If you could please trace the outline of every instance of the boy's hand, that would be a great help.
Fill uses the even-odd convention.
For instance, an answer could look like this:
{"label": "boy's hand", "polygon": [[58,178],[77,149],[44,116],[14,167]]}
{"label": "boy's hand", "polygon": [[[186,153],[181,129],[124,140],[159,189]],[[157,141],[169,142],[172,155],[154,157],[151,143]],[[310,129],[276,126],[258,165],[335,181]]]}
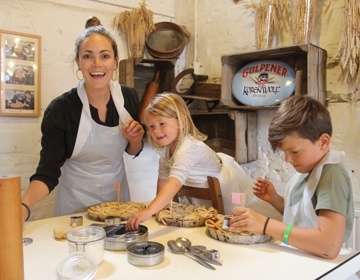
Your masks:
{"label": "boy's hand", "polygon": [[272,183],[268,180],[267,179],[258,177],[254,182],[253,189],[253,191],[254,195],[263,200],[270,203],[277,195],[275,188]]}

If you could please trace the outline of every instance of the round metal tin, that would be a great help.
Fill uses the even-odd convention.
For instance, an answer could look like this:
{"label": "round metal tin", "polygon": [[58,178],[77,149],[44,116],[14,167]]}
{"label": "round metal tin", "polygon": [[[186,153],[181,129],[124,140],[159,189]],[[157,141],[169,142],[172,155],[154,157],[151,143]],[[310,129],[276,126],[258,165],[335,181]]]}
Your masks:
{"label": "round metal tin", "polygon": [[266,106],[275,105],[279,103],[294,92],[296,79],[294,70],[287,64],[281,61],[275,60],[259,60],[245,65],[236,73],[232,81],[232,91],[234,96],[237,100],[245,105],[252,106]]}
{"label": "round metal tin", "polygon": [[126,231],[126,223],[123,224],[117,224],[109,225],[104,228],[106,232],[105,247],[106,250],[119,251],[126,251],[127,247],[136,242],[143,242],[148,240],[148,229],[146,226],[140,225],[138,230],[134,231]]}
{"label": "round metal tin", "polygon": [[140,242],[130,245],[127,249],[128,262],[133,265],[138,266],[153,266],[158,264],[164,261],[164,253],[165,247],[160,243],[148,241],[149,242]]}

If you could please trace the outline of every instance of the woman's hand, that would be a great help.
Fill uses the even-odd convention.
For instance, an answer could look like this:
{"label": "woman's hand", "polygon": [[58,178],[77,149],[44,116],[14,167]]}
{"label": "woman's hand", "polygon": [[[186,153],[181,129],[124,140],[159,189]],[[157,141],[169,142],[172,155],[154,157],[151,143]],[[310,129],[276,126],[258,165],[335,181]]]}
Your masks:
{"label": "woman's hand", "polygon": [[122,130],[123,130],[124,137],[128,140],[130,144],[137,143],[139,143],[143,138],[144,134],[144,130],[141,124],[131,118],[130,118],[126,121],[127,125],[128,126],[124,126]]}
{"label": "woman's hand", "polygon": [[122,129],[124,137],[129,141],[129,143],[126,149],[126,152],[131,155],[136,155],[140,153],[143,148],[143,144],[142,141],[144,134],[144,130],[141,124],[131,118],[126,121],[128,125],[123,127]]}

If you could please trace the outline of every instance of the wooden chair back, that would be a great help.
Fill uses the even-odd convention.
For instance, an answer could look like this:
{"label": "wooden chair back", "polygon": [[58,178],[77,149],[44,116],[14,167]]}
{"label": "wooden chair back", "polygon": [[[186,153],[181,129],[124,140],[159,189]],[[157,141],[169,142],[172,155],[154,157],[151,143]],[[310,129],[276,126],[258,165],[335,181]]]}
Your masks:
{"label": "wooden chair back", "polygon": [[212,201],[212,206],[216,209],[217,209],[219,214],[221,214],[225,215],[225,213],[220,184],[219,180],[215,177],[211,177],[209,176],[207,177],[208,181],[209,188],[198,188],[185,185],[182,186],[182,187],[174,198],[174,201],[179,202],[178,196],[185,196],[193,198],[203,199]]}

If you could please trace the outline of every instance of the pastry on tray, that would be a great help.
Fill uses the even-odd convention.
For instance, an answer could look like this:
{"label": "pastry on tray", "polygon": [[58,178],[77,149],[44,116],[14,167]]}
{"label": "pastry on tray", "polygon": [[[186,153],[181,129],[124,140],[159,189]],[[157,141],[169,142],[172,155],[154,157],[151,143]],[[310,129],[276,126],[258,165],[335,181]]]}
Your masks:
{"label": "pastry on tray", "polygon": [[212,207],[208,207],[201,205],[174,204],[169,206],[167,206],[156,214],[157,221],[162,223],[165,225],[180,227],[200,227],[205,226],[205,221],[210,218],[215,216],[218,213],[217,210]]}
{"label": "pastry on tray", "polygon": [[238,232],[234,232],[223,228],[223,222],[225,215],[217,214],[216,216],[209,219],[205,221],[206,231],[207,235],[215,239],[225,242],[237,244],[255,244],[264,243],[269,241],[272,239],[269,235],[258,234],[246,231]]}
{"label": "pastry on tray", "polygon": [[123,222],[124,221],[128,220],[133,213],[143,210],[146,206],[144,204],[136,202],[106,202],[99,204],[88,207],[87,212],[90,219],[98,221],[105,221],[105,218],[109,216],[119,216]]}

